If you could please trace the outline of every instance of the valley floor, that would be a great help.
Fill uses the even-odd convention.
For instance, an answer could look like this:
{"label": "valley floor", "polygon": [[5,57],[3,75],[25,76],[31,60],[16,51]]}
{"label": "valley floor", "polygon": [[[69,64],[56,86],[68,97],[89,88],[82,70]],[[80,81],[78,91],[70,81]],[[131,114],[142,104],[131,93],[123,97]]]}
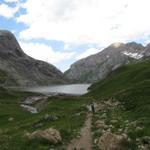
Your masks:
{"label": "valley floor", "polygon": [[[95,99],[96,107],[96,112],[92,115],[89,111],[88,113],[87,105],[89,105],[93,97],[82,96],[84,97],[65,97],[63,96],[47,97],[40,95],[36,95],[33,93],[16,93],[15,97],[12,96],[0,101],[0,150],[47,150],[51,149],[56,150],[82,150],[124,150],[128,149],[135,150],[150,150],[150,137],[149,126],[150,122],[148,118],[145,117],[136,119],[126,110],[123,103],[115,99],[103,100]],[[37,100],[39,96],[40,100],[33,101],[30,105],[39,109],[38,113],[33,113],[29,112],[25,109],[20,106],[23,102],[30,102],[26,100],[36,98]],[[37,108],[42,104],[42,109]],[[50,134],[53,136],[50,137],[46,134]],[[40,104],[42,100],[44,103]]]}
{"label": "valley floor", "polygon": [[[62,96],[50,97],[45,98],[38,101],[34,101],[30,106],[37,107],[38,113],[33,113],[20,106],[26,101],[27,97],[31,98],[37,96],[41,97],[32,93],[14,92],[10,93],[10,97],[8,93],[0,99],[0,150],[49,150],[50,148],[59,149],[64,149],[72,139],[80,135],[80,129],[84,124],[86,117],[87,110],[86,106],[91,100],[83,97],[71,97],[73,96],[66,97]],[[53,136],[49,137],[44,137],[48,132]],[[33,137],[36,131],[38,136]],[[60,134],[61,138],[57,138]],[[46,130],[49,129],[49,131]],[[49,139],[54,138],[55,139]],[[55,136],[54,134],[55,131]]]}

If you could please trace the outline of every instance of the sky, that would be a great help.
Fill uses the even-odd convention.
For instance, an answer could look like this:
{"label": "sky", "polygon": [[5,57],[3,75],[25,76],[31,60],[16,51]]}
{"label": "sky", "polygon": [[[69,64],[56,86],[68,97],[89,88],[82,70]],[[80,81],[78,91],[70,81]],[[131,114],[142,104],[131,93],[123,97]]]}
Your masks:
{"label": "sky", "polygon": [[150,4],[150,0],[0,0],[0,30],[9,30],[15,35],[23,50],[26,53],[34,58],[48,62],[54,65],[63,72],[68,69],[71,64],[78,60],[99,52],[104,48],[108,46],[113,43],[120,42],[124,43],[134,41],[145,45],[150,42],[150,10],[149,8]]}

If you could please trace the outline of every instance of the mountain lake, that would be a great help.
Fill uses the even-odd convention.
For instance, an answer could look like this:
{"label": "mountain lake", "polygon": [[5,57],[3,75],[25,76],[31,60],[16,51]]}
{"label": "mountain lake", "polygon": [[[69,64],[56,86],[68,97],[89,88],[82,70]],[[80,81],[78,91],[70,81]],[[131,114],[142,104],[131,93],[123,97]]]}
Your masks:
{"label": "mountain lake", "polygon": [[78,95],[82,95],[88,92],[88,87],[92,84],[68,84],[66,85],[55,85],[43,86],[33,87],[29,87],[21,88],[21,90],[25,91],[36,92],[46,94],[52,94],[50,93],[56,94],[54,93],[58,94],[56,93],[63,94],[69,94]]}

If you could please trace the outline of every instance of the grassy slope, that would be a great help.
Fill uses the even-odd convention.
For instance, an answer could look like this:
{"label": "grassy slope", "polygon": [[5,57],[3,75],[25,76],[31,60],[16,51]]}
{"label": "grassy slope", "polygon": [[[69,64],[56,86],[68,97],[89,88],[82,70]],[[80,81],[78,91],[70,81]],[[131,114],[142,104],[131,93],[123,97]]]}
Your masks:
{"label": "grassy slope", "polygon": [[[50,97],[48,102],[46,108],[39,113],[37,114],[32,114],[28,112],[23,110],[19,105],[19,103],[27,97],[31,95],[36,95],[38,94],[31,93],[17,92],[13,91],[8,91],[3,88],[0,88],[0,149],[3,150],[31,150],[35,149],[42,150],[47,150],[52,147],[54,146],[45,141],[39,140],[31,140],[27,139],[23,136],[25,133],[35,131],[36,128],[33,126],[38,123],[42,123],[44,125],[41,127],[36,129],[43,129],[51,127],[53,127],[59,130],[61,134],[63,139],[63,143],[66,143],[70,141],[73,137],[77,135],[79,130],[84,123],[85,117],[85,106],[88,102],[87,98],[75,98],[71,97],[63,98]],[[46,115],[44,114],[48,114],[57,116],[59,119],[55,121],[42,121],[42,118]],[[14,121],[10,122],[7,120],[11,117],[15,118],[14,119]],[[76,113],[80,113],[81,111],[81,115],[75,115]],[[60,146],[58,144],[57,148],[62,147],[61,143]]]}
{"label": "grassy slope", "polygon": [[[128,65],[120,68],[114,72],[106,79],[97,83],[93,84],[90,88],[91,91],[84,97],[75,98],[71,97],[67,98],[61,98],[61,99],[54,97],[49,98],[49,102],[44,110],[37,114],[31,114],[25,111],[19,106],[19,102],[20,102],[30,95],[35,95],[32,93],[27,93],[7,91],[6,89],[0,87],[0,149],[3,150],[15,149],[16,150],[31,150],[35,149],[42,150],[46,150],[53,146],[44,141],[39,140],[34,140],[30,141],[22,136],[27,132],[35,131],[34,124],[40,121],[42,117],[46,114],[53,114],[59,117],[59,119],[55,121],[51,121],[43,122],[43,126],[38,129],[45,129],[43,128],[53,127],[60,130],[63,137],[63,142],[66,143],[67,142],[76,135],[79,128],[83,125],[85,117],[85,106],[88,102],[94,98],[97,100],[106,99],[111,97],[115,97],[121,101],[125,102],[126,111],[122,110],[117,111],[118,115],[122,116],[122,118],[127,119],[133,121],[139,119],[143,119],[144,130],[139,134],[131,133],[132,137],[136,138],[137,136],[150,135],[150,120],[148,119],[150,112],[150,61],[146,61],[141,63],[132,65]],[[14,121],[9,123],[8,119],[10,117],[14,117]],[[80,113],[78,112],[83,112],[79,116],[74,114]]]}
{"label": "grassy slope", "polygon": [[86,95],[94,97],[98,99],[106,98],[115,97],[124,102],[125,102],[127,109],[131,110],[135,112],[137,116],[141,116],[144,115],[148,116],[150,112],[150,62],[149,60],[141,63],[131,65],[127,65],[122,67],[115,71],[108,77],[105,79],[99,82],[94,84],[90,87],[90,92]]}
{"label": "grassy slope", "polygon": [[144,81],[149,82],[148,80],[150,80],[150,61],[144,61],[144,62],[136,64],[123,66],[112,73],[105,79],[92,85],[90,88],[90,92],[91,91],[88,95],[91,95],[95,97],[105,97],[103,98],[109,97],[122,91],[124,91],[130,88],[134,88],[136,85],[143,84]]}
{"label": "grassy slope", "polygon": [[[122,67],[118,69],[111,74],[105,79],[92,85],[89,89],[90,89],[90,92],[86,96],[93,97],[98,101],[102,100],[106,100],[110,98],[114,98],[124,103],[125,109],[125,110],[119,109],[121,110],[118,109],[116,114],[117,118],[120,117],[124,120],[136,121],[137,119],[140,123],[140,126],[144,127],[143,131],[137,132],[134,130],[130,131],[132,132],[127,134],[133,139],[139,138],[145,136],[150,136],[150,118],[149,120],[150,114],[150,60],[147,60],[136,64],[128,65]],[[134,148],[134,146],[130,149],[137,149],[136,145]],[[111,119],[111,115],[110,118],[108,119]],[[113,112],[112,115],[114,115]]]}

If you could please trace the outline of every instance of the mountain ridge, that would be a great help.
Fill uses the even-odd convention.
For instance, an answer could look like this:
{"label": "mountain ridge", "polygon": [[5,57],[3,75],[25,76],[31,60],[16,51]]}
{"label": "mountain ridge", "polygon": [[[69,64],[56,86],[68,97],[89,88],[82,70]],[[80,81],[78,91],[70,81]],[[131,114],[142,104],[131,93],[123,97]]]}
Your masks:
{"label": "mountain ridge", "polygon": [[15,37],[10,31],[4,30],[0,30],[0,73],[1,71],[0,78],[0,85],[3,86],[19,85],[20,86],[29,86],[44,85],[62,83],[66,83],[66,81],[64,77],[63,78],[63,73],[54,66],[46,62],[34,59],[23,52],[23,51],[20,46]]}
{"label": "mountain ridge", "polygon": [[64,73],[66,77],[77,82],[86,82],[91,83],[104,78],[110,73],[114,70],[123,65],[137,62],[145,58],[145,57],[150,55],[150,45],[148,49],[147,46],[145,47],[141,44],[139,44],[135,42],[130,42],[130,43],[123,44],[125,43],[114,43],[110,45],[101,51],[96,54],[89,56],[80,60],[79,60],[71,65],[70,69],[69,69]]}

